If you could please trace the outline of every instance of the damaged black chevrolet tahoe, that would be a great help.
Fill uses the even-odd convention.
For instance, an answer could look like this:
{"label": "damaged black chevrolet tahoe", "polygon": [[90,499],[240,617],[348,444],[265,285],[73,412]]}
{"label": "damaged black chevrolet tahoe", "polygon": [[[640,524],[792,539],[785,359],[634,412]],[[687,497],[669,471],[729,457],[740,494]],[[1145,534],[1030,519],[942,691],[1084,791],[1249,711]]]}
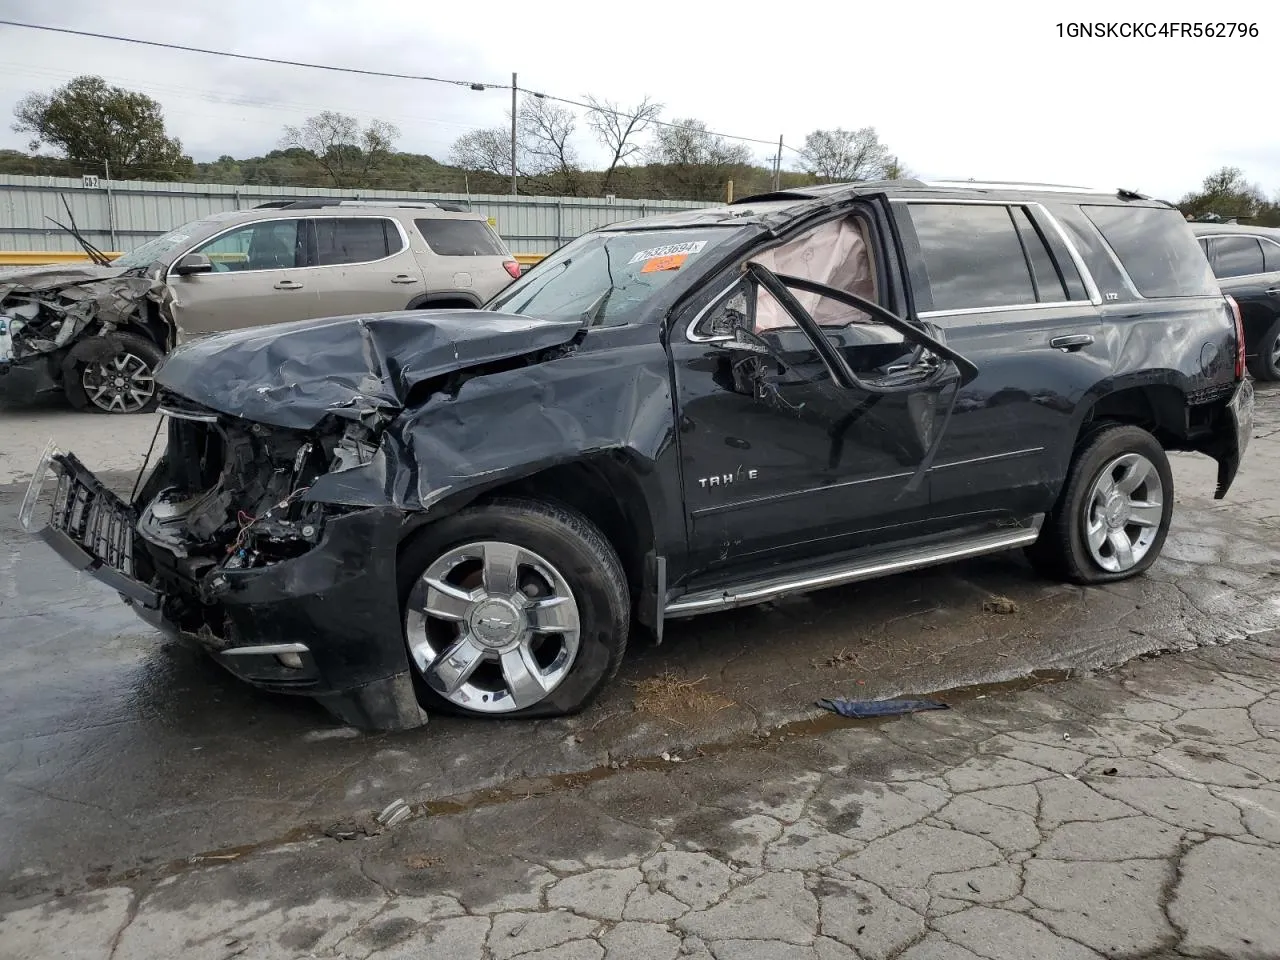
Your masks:
{"label": "damaged black chevrolet tahoe", "polygon": [[[343,720],[376,729],[417,725],[431,708],[478,715],[530,718],[580,710],[618,670],[634,620],[660,639],[664,621],[1018,547],[1045,574],[1088,585],[1136,576],[1153,564],[1168,533],[1175,494],[1166,450],[1200,451],[1218,461],[1217,498],[1230,488],[1251,432],[1253,390],[1245,373],[1239,317],[1176,209],[1131,193],[1013,185],[895,182],[803,188],[597,230],[561,248],[478,312],[384,313],[244,330],[178,348],[158,371],[168,444],[131,504],[114,496],[72,455],[50,451],[23,505],[24,520],[73,564],[111,585],[147,620],[200,643],[236,675],[261,688],[316,696]],[[37,498],[57,478],[49,522],[33,518]]]}

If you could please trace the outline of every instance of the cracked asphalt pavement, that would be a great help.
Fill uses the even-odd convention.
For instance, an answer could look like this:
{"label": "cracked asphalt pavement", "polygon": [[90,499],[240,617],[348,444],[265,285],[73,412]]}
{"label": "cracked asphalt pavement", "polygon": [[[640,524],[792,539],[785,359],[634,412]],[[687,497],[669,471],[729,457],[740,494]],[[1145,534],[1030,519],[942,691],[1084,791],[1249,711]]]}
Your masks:
{"label": "cracked asphalt pavement", "polygon": [[[1037,580],[1014,554],[672,625],[663,647],[639,647],[608,694],[580,717],[526,724],[436,719],[421,731],[373,737],[339,726],[307,703],[248,692],[200,657],[163,643],[99,585],[80,578],[15,528],[16,485],[0,488],[0,957],[476,958],[522,960],[942,958],[1280,957],[1280,497],[1271,481],[1280,465],[1280,390],[1261,389],[1254,446],[1228,499],[1212,501],[1212,463],[1176,457],[1178,508],[1165,554],[1146,578],[1090,591]],[[127,487],[131,464],[94,418],[40,410],[36,429],[12,411],[0,411],[5,450],[43,447],[38,430],[84,431],[83,458]],[[952,708],[893,720],[849,721],[814,710],[815,698],[933,693]],[[396,797],[412,805],[412,818],[385,829],[374,816]],[[151,431],[139,421],[127,443],[143,451]]]}

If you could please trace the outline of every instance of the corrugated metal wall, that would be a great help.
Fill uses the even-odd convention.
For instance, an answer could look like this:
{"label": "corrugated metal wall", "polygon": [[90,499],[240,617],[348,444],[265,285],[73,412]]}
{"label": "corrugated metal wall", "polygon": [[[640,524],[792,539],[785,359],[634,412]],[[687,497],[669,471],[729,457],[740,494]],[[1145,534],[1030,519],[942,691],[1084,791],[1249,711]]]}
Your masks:
{"label": "corrugated metal wall", "polygon": [[714,205],[689,201],[520,197],[386,191],[98,180],[96,185],[69,178],[0,175],[0,251],[79,251],[76,241],[49,221],[48,216],[67,224],[65,197],[80,231],[101,250],[128,251],[151,237],[214,212],[249,208],[283,198],[330,197],[349,199],[446,200],[471,204],[471,209],[496,220],[498,230],[514,253],[548,253],[564,242],[601,225],[658,213]]}

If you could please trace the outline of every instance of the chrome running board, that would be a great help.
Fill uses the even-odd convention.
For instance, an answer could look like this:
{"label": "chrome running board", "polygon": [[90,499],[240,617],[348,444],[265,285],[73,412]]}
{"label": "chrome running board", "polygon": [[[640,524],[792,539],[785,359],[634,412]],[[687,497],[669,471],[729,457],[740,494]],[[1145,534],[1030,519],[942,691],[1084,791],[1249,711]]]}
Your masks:
{"label": "chrome running board", "polygon": [[1031,517],[1027,525],[944,544],[889,552],[851,564],[846,562],[802,573],[744,582],[740,585],[686,594],[666,605],[663,617],[674,619],[770,601],[786,596],[895,574],[949,562],[1029,545],[1037,539],[1044,517],[1040,514]]}

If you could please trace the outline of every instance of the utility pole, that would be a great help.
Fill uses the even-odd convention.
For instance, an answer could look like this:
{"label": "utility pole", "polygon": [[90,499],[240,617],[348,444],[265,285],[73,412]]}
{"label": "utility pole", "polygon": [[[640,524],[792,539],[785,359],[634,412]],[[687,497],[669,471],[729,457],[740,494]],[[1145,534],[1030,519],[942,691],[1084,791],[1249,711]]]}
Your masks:
{"label": "utility pole", "polygon": [[111,179],[111,174],[108,160],[104,159],[105,189],[106,194],[110,243],[113,250],[119,250],[119,245],[117,241],[116,220],[112,190],[110,183]]}
{"label": "utility pole", "polygon": [[778,149],[775,164],[774,182],[773,189],[778,192],[781,188],[781,162],[783,146],[783,135],[780,135],[778,143]]}
{"label": "utility pole", "polygon": [[511,140],[510,144],[511,154],[511,163],[512,195],[517,196],[517,173],[516,160],[517,124],[517,75],[514,71],[512,75],[511,94]]}

